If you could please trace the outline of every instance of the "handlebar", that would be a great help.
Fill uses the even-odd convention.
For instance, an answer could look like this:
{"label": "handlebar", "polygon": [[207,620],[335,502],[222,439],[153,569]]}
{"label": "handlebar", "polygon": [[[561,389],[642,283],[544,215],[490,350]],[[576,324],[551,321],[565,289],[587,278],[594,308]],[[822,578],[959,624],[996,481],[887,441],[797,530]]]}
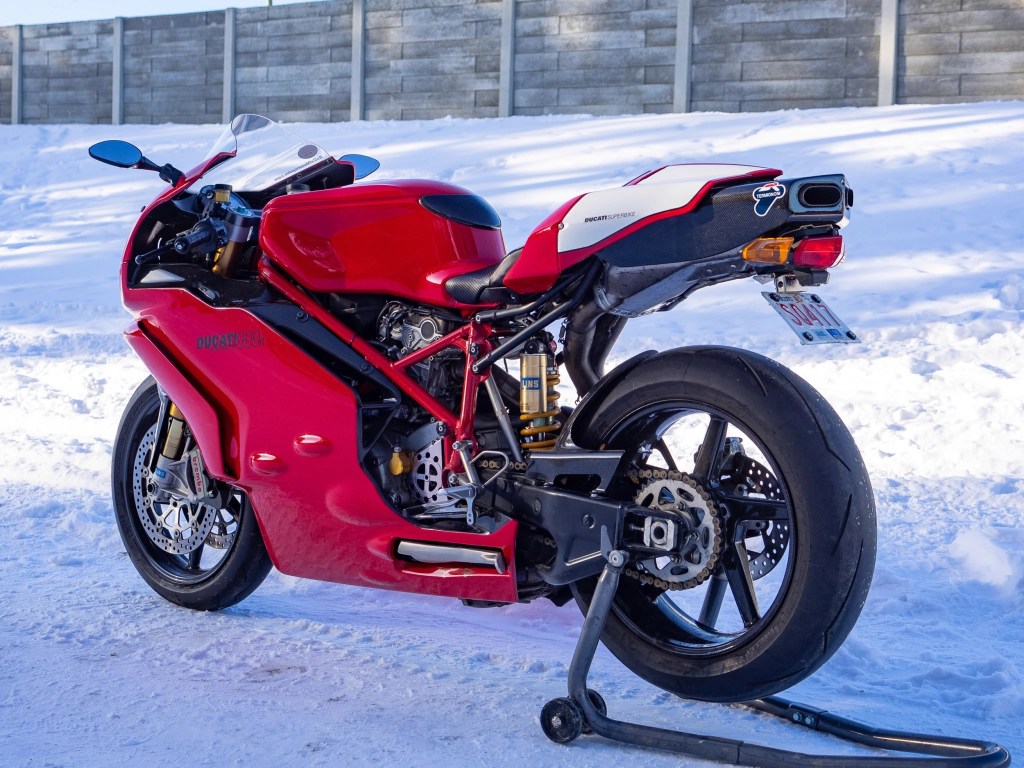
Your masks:
{"label": "handlebar", "polygon": [[207,221],[199,223],[193,231],[177,237],[173,242],[173,247],[176,252],[181,255],[186,255],[197,247],[212,241],[217,236],[217,230]]}

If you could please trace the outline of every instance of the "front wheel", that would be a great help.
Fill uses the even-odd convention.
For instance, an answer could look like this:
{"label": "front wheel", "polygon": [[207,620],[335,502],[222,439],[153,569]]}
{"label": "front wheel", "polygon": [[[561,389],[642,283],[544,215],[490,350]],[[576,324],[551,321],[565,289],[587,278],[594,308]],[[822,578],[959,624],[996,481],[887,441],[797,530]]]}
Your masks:
{"label": "front wheel", "polygon": [[112,492],[117,523],[126,551],[143,579],[159,594],[173,603],[197,610],[216,610],[235,604],[255,590],[270,571],[271,563],[249,500],[242,490],[208,480],[212,495],[201,502],[158,488],[152,470],[161,401],[156,382],[151,378],[142,383],[129,402],[119,426],[113,452],[112,473]]}
{"label": "front wheel", "polygon": [[[608,490],[609,495],[686,517],[696,535],[669,554],[633,561],[624,573],[602,639],[622,663],[649,682],[685,697],[724,702],[749,700],[783,690],[811,674],[831,656],[850,632],[866,598],[874,565],[876,541],[874,501],[867,473],[853,439],[832,408],[811,386],[778,363],[746,351],[714,346],[676,349],[637,366],[611,393],[575,437],[581,446],[624,450],[624,470]],[[586,611],[596,580],[575,584],[577,601]]]}

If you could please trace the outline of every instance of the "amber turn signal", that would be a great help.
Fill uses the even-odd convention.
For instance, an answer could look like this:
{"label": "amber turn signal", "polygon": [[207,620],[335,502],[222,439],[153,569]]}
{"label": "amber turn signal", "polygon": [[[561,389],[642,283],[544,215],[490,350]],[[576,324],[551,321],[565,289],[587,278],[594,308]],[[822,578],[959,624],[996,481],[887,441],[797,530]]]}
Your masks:
{"label": "amber turn signal", "polygon": [[778,238],[759,238],[744,247],[741,253],[743,260],[748,261],[772,264],[783,264],[787,262],[794,240],[790,237],[780,237]]}

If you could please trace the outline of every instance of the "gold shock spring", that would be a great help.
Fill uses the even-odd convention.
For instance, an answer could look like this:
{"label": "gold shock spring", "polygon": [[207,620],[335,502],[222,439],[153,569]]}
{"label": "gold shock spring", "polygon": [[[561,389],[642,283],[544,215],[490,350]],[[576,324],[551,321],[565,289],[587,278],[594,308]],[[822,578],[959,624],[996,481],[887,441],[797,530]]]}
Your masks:
{"label": "gold shock spring", "polygon": [[555,387],[560,381],[558,369],[547,354],[524,355],[521,359],[522,374],[521,420],[527,424],[519,431],[522,437],[521,448],[525,450],[549,450],[555,446],[562,425],[554,419],[560,412],[558,401],[561,395]]}

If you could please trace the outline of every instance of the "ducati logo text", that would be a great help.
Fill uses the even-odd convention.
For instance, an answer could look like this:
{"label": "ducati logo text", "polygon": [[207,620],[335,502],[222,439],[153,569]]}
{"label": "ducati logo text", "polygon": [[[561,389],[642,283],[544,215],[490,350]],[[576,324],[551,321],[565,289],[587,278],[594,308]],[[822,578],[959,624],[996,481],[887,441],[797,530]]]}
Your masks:
{"label": "ducati logo text", "polygon": [[626,212],[589,217],[584,219],[584,223],[587,223],[618,219],[635,218],[637,214],[634,210],[633,212]]}
{"label": "ducati logo text", "polygon": [[198,337],[196,343],[196,348],[200,350],[204,349],[215,350],[240,349],[250,349],[264,346],[264,341],[260,331],[250,331]]}

